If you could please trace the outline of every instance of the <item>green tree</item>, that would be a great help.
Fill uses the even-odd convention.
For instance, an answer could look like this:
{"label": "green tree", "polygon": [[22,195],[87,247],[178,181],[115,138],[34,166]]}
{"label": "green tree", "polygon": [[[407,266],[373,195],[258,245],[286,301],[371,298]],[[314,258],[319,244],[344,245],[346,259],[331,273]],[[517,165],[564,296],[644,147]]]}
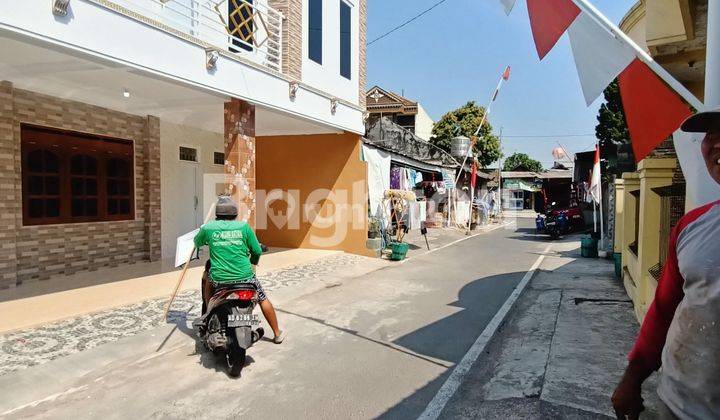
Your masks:
{"label": "green tree", "polygon": [[619,84],[616,79],[605,89],[604,93],[605,103],[601,105],[597,116],[598,124],[596,127],[596,136],[601,143],[607,145],[613,144],[617,145],[630,142],[630,137],[626,121],[619,88]]}
{"label": "green tree", "polygon": [[[597,118],[598,122],[596,129],[596,136],[599,142],[601,157],[604,161],[604,173],[607,175],[611,174],[619,175],[625,171],[633,171],[635,167],[630,146],[630,136],[626,120],[618,81],[616,78],[604,91],[604,96],[605,102],[600,107]],[[629,159],[619,160],[618,153],[621,148],[630,153]]]}
{"label": "green tree", "polygon": [[541,172],[543,169],[542,164],[538,161],[531,158],[525,153],[514,153],[506,159],[504,163],[503,170],[508,171],[524,171]]}
{"label": "green tree", "polygon": [[[461,107],[453,111],[446,113],[433,127],[430,143],[450,153],[452,138],[462,135],[471,138],[477,129],[485,112],[484,108],[477,105],[474,101],[470,101]],[[492,134],[492,128],[489,121],[485,121],[478,135],[478,139],[475,145],[474,150],[478,158],[479,165],[485,167],[496,161],[501,157],[500,142],[498,137]]]}

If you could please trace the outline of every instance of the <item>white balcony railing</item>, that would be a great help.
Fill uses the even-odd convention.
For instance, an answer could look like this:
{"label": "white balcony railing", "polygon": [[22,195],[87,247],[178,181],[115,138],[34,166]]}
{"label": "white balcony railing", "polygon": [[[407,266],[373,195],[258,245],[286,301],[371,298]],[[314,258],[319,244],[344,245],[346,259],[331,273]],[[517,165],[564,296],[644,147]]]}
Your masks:
{"label": "white balcony railing", "polygon": [[282,68],[282,13],[268,6],[266,0],[111,0],[115,3],[176,30],[196,38],[218,49],[237,54],[254,62],[279,72]]}

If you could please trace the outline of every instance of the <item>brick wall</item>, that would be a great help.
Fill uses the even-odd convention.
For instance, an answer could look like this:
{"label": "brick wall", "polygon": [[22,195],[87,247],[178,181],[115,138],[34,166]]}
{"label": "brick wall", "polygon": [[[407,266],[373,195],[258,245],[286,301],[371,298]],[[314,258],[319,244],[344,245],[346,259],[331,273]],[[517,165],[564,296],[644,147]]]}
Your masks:
{"label": "brick wall", "polygon": [[283,35],[282,38],[282,54],[283,58],[282,67],[282,73],[300,81],[302,76],[302,0],[269,0],[268,5],[277,10],[283,14],[285,18],[282,24]]}
{"label": "brick wall", "polygon": [[[0,229],[0,239],[3,244],[0,266],[0,288],[12,287],[19,284],[48,278],[55,275],[67,275],[86,270],[92,270],[145,260],[157,259],[160,255],[160,151],[159,122],[157,118],[136,116],[99,107],[61,99],[14,88],[10,83],[4,82],[0,86],[0,177],[0,207],[3,211],[2,218],[7,220]],[[133,140],[135,157],[135,191],[136,219],[128,221],[31,226],[22,226],[21,190],[20,123],[25,123]],[[8,257],[14,259],[14,263],[6,263]]]}
{"label": "brick wall", "polygon": [[367,64],[366,60],[367,36],[367,27],[366,23],[367,19],[367,0],[360,0],[359,5],[360,9],[359,14],[360,29],[359,34],[359,77],[359,106],[364,109],[366,106],[366,74],[367,76],[366,68]]}
{"label": "brick wall", "polygon": [[14,139],[13,122],[14,118],[13,95],[13,86],[7,82],[0,82],[0,289],[15,284],[17,279],[15,237],[16,239],[16,215],[20,210],[15,195],[15,189],[18,184],[19,180],[15,170],[15,158],[18,152]]}

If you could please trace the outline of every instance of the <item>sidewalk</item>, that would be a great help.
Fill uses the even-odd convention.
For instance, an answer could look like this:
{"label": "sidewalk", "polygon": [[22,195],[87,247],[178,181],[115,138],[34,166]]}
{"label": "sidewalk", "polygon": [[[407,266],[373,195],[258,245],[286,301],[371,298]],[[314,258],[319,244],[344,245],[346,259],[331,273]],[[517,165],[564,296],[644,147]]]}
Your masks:
{"label": "sidewalk", "polygon": [[[69,314],[74,306],[74,316],[58,321],[47,321],[36,327],[17,330],[0,336],[0,376],[29,367],[43,364],[55,359],[72,355],[108,343],[170,325],[184,325],[199,315],[201,300],[199,286],[202,267],[195,267],[193,272],[196,278],[189,278],[175,300],[166,321],[162,316],[168,295],[177,280],[178,272],[126,280],[120,284],[111,283],[24,299],[22,301],[41,302],[61,296],[68,301],[58,306],[59,310],[48,314],[43,312],[39,306],[26,306],[24,313],[13,301],[0,303],[0,312],[5,313],[5,307],[12,307],[14,311],[12,320],[2,320],[6,324],[21,325],[28,316],[35,322],[40,318],[50,319],[62,311]],[[258,271],[263,287],[276,305],[323,288],[334,287],[349,279],[365,274],[387,265],[386,261],[339,252],[314,251],[286,254],[267,254]],[[128,292],[130,296],[122,296],[104,303],[106,308],[90,313],[77,301],[84,299],[95,305],[100,305],[98,297],[111,294],[116,291]],[[149,281],[161,283],[144,289],[140,286]],[[132,303],[120,305],[117,299],[135,299]],[[141,287],[140,291],[133,291],[133,287]],[[161,297],[150,294],[159,292]]]}
{"label": "sidewalk", "polygon": [[[605,260],[580,258],[577,235],[555,243],[539,269],[480,358],[476,361],[460,387],[442,412],[441,418],[601,418],[614,417],[610,398],[626,364],[626,357],[637,334],[638,326],[631,303],[620,282],[614,278],[612,263]],[[654,377],[644,386],[647,416],[654,415],[656,383]]]}
{"label": "sidewalk", "polygon": [[[169,296],[178,280],[182,268],[174,268],[171,263],[165,261],[137,263],[103,270],[84,272],[69,276],[61,276],[20,286],[12,289],[0,291],[0,334],[101,311],[156,298]],[[305,249],[274,249],[263,256],[257,272],[259,276],[293,265],[304,264],[318,259],[343,254],[339,251],[328,251]],[[185,291],[199,288],[202,273],[207,254],[203,254],[199,260],[193,260],[180,290]],[[37,308],[29,317],[27,308]]]}

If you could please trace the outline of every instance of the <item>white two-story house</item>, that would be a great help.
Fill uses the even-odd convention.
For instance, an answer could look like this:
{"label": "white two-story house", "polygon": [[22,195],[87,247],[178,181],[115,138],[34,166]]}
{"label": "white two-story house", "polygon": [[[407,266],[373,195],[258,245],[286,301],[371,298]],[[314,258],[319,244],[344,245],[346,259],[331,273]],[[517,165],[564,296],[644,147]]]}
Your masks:
{"label": "white two-story house", "polygon": [[[176,237],[199,227],[218,192],[230,191],[243,206],[243,216],[255,225],[260,240],[269,246],[329,248],[364,254],[366,231],[366,168],[360,157],[360,136],[364,133],[366,0],[29,0],[20,2],[0,2],[0,241],[0,289],[54,276],[142,261],[174,258]],[[315,219],[334,222],[318,225]]]}

